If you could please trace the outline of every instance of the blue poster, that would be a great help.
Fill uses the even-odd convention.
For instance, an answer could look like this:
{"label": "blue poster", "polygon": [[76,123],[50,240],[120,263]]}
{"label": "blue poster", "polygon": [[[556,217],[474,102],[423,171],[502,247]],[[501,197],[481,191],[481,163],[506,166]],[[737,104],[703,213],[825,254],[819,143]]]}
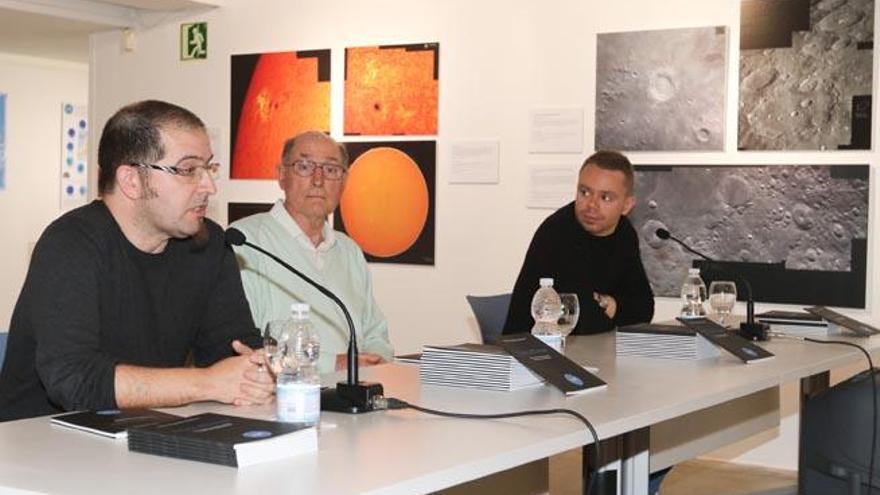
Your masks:
{"label": "blue poster", "polygon": [[5,138],[6,120],[6,94],[0,92],[0,190],[5,190],[5,184],[6,158],[5,150],[6,144]]}

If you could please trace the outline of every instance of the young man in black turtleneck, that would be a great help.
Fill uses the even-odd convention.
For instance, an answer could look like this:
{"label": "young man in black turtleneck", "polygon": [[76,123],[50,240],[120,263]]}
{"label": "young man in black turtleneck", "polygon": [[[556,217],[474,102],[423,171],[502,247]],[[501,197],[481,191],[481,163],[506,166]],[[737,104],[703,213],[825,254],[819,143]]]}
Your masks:
{"label": "young man in black turtleneck", "polygon": [[510,333],[529,331],[532,327],[531,300],[541,277],[553,277],[555,290],[560,293],[576,293],[580,302],[581,312],[574,334],[587,334],[608,331],[618,326],[651,321],[654,310],[653,294],[641,261],[637,234],[626,216],[632,209],[636,200],[633,194],[633,168],[626,156],[614,151],[600,151],[587,158],[580,169],[575,200],[555,212],[544,221],[534,235],[515,285],[504,331]]}

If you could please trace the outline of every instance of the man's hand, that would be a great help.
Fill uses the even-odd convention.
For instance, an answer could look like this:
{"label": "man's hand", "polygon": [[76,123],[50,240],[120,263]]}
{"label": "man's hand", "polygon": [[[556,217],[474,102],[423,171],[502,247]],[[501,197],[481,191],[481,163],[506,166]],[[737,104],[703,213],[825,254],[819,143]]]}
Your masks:
{"label": "man's hand", "polygon": [[[374,353],[359,353],[359,357],[358,362],[359,366],[370,366],[383,363],[385,362],[384,358]],[[335,369],[338,371],[347,369],[347,354],[343,353],[337,355]]]}
{"label": "man's hand", "polygon": [[267,369],[265,363],[265,356],[262,350],[256,351],[236,340],[232,344],[233,349],[240,355],[224,359],[207,368],[209,384],[217,401],[239,405],[256,405],[271,402],[275,386],[274,379]]}
{"label": "man's hand", "polygon": [[598,293],[594,291],[593,296],[601,308],[605,311],[606,315],[610,318],[614,318],[617,308],[617,303],[613,296]]}
{"label": "man's hand", "polygon": [[273,377],[263,364],[262,371],[260,365],[265,362],[263,350],[255,351],[236,340],[231,346],[239,355],[221,360],[206,368],[154,368],[120,364],[116,366],[114,381],[117,406],[121,408],[154,407],[167,407],[183,405],[198,401],[210,400],[241,405],[263,404],[272,401],[275,386]]}

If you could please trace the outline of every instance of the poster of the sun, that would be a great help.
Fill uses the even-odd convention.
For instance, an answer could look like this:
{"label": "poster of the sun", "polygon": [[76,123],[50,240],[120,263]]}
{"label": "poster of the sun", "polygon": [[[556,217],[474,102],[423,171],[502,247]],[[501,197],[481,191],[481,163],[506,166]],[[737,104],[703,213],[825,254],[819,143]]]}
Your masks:
{"label": "poster of the sun", "polygon": [[435,175],[436,141],[399,141],[395,142],[356,142],[346,143],[351,160],[345,188],[339,207],[334,215],[334,228],[346,233],[356,241],[364,252],[368,261],[375,262],[427,265],[434,265],[435,227]]}
{"label": "poster of the sun", "polygon": [[438,126],[439,43],[424,43],[418,44],[347,48],[345,54],[344,125],[344,134],[349,135],[436,135]]}
{"label": "poster of the sun", "polygon": [[231,55],[231,156],[230,179],[274,179],[284,142],[298,133],[309,130],[329,132],[330,124],[330,50]]}
{"label": "poster of the sun", "polygon": [[60,177],[60,201],[61,209],[65,211],[86,204],[88,193],[87,187],[88,183],[88,141],[87,106],[68,103],[62,103],[62,127]]}

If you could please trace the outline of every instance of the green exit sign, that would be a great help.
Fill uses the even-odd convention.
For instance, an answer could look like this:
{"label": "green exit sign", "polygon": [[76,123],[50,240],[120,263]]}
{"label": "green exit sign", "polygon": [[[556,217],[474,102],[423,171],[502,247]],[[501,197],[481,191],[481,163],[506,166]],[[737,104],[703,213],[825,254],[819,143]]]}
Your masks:
{"label": "green exit sign", "polygon": [[181,24],[181,31],[180,56],[181,60],[193,60],[206,59],[208,51],[208,27],[207,22]]}

